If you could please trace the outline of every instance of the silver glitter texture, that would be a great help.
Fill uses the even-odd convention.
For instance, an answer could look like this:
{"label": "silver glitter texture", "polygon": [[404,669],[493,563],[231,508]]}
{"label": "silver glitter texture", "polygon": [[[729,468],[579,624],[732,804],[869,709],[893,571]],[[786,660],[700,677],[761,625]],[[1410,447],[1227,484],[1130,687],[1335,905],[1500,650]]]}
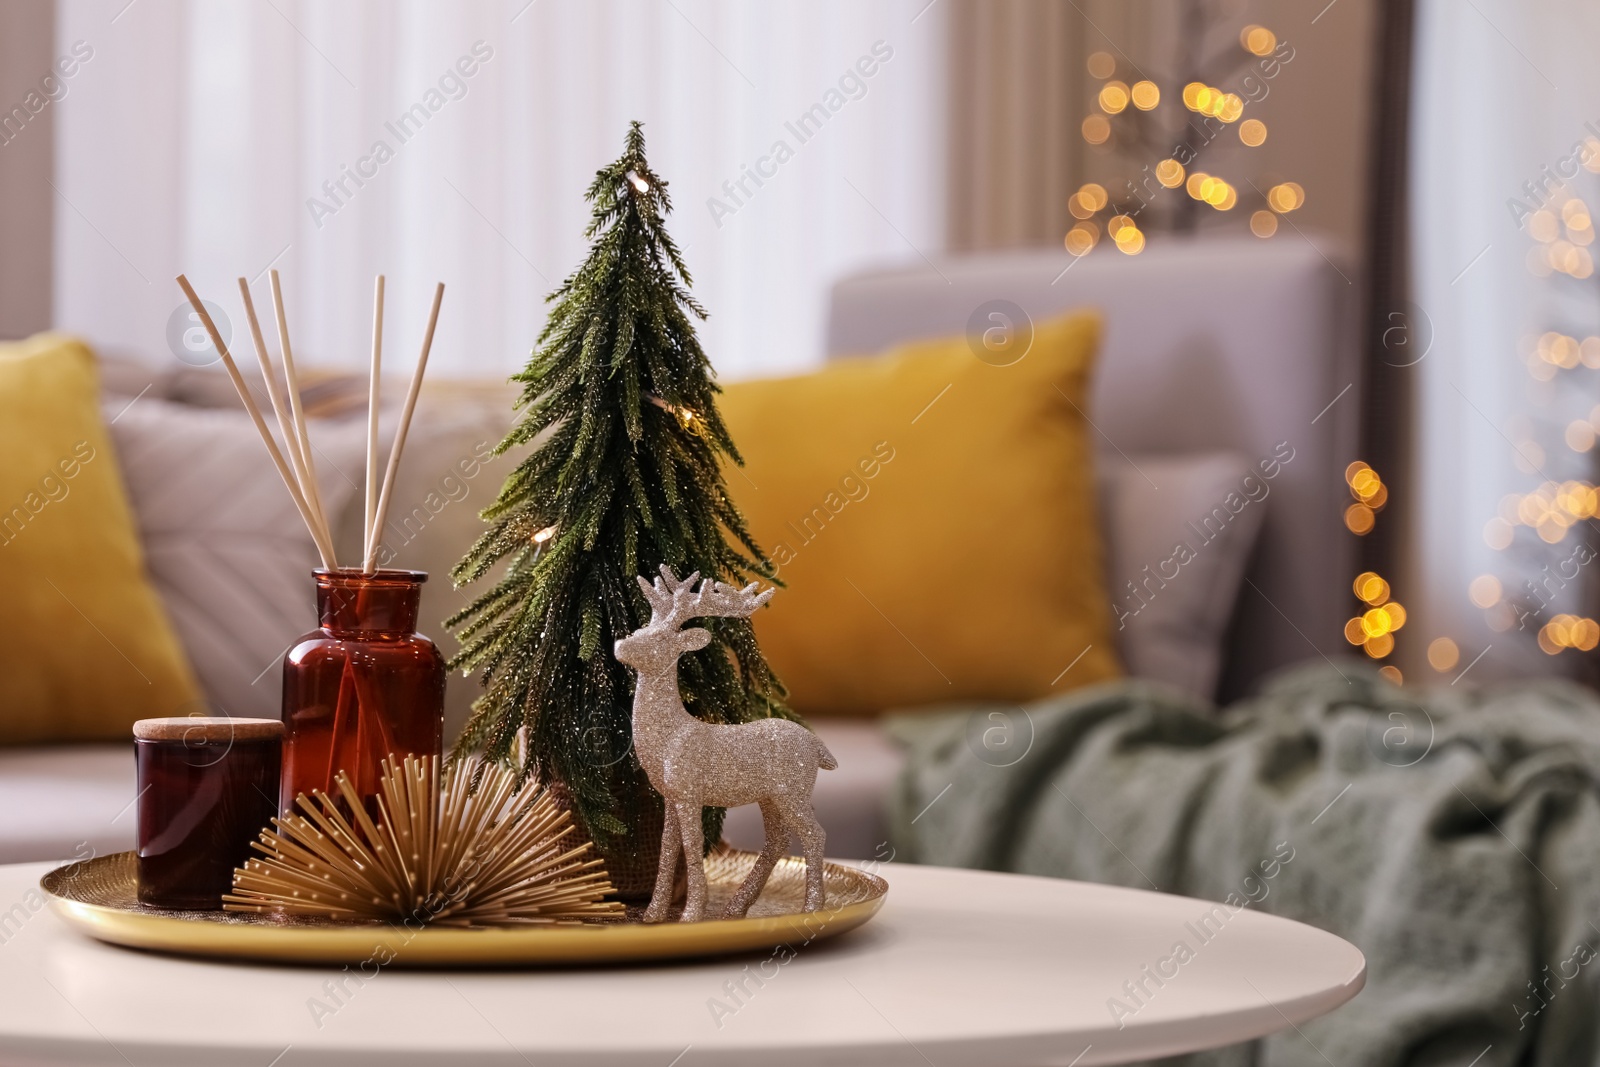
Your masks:
{"label": "silver glitter texture", "polygon": [[642,576],[637,579],[652,610],[650,623],[615,643],[616,660],[635,670],[638,677],[632,715],[634,750],[651,784],[665,799],[665,819],[656,884],[643,921],[660,922],[668,916],[679,853],[685,856],[688,890],[680,921],[695,922],[705,917],[706,881],[703,865],[702,808],[760,804],[766,841],[754,867],[728,905],[723,918],[742,918],[760,893],[780,856],[786,853],[791,829],[801,842],[806,862],[805,912],[817,911],[824,903],[823,864],[825,835],[812,810],[811,797],[818,769],[835,769],[838,763],[820,739],[803,726],[778,718],[739,724],[709,724],[689,715],[681,701],[676,664],[682,654],[707,647],[712,635],[701,627],[682,629],[683,623],[698,617],[749,617],[772,597],[774,589],[757,592],[756,582],[741,589],[707,579],[696,589],[699,571],[679,581],[665,564],[653,584]]}

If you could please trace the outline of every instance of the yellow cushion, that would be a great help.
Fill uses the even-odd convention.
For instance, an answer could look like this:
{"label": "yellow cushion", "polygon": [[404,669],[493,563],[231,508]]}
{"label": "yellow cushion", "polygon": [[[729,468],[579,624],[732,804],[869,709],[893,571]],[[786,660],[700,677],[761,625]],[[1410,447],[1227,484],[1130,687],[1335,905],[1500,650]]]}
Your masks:
{"label": "yellow cushion", "polygon": [[145,572],[134,523],[98,405],[96,368],[89,348],[74,338],[48,334],[0,346],[0,743],[129,738],[136,719],[186,713],[199,694],[187,662]]}
{"label": "yellow cushion", "polygon": [[806,377],[728,384],[719,406],[747,466],[727,470],[729,490],[786,585],[754,621],[761,647],[803,714],[871,714],[895,707],[968,699],[1022,700],[1119,675],[1104,584],[1086,398],[1099,331],[1099,317],[1083,312],[1039,325],[1023,359],[1003,367],[981,361],[964,337],[909,344],[882,357],[841,361]]}

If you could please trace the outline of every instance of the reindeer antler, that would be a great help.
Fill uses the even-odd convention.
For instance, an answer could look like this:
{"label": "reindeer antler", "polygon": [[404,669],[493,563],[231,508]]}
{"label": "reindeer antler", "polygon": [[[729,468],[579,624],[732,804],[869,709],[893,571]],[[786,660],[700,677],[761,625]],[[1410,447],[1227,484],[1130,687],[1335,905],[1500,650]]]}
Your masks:
{"label": "reindeer antler", "polygon": [[758,583],[752,582],[741,590],[707,578],[696,591],[694,584],[701,576],[697,570],[680,581],[666,564],[660,566],[661,576],[650,583],[641,575],[637,580],[652,610],[651,625],[661,624],[674,629],[695,617],[748,617],[772,597],[774,589],[757,592]]}

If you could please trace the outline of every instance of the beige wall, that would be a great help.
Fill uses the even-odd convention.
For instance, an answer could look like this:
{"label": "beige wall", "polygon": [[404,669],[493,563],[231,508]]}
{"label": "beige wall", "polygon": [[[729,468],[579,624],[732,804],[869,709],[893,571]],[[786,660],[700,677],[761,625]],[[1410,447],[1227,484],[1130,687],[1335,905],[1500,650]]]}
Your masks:
{"label": "beige wall", "polygon": [[[1077,127],[1092,104],[1084,62],[1091,51],[1110,50],[1164,84],[1173,76],[1181,32],[1179,0],[956,0],[952,9],[950,244],[955,249],[1058,242],[1069,224],[1065,200],[1084,180],[1108,181],[1136,171],[1145,160],[1137,153],[1116,157],[1083,143]],[[1247,113],[1268,123],[1268,142],[1257,148],[1220,144],[1204,160],[1243,189],[1240,179],[1290,179],[1304,185],[1308,200],[1293,219],[1304,231],[1330,234],[1358,253],[1364,226],[1374,0],[1336,0],[1324,9],[1321,0],[1247,0],[1221,6],[1234,12],[1221,23],[1230,27],[1258,21],[1294,47],[1294,57],[1271,82],[1267,97]],[[1212,47],[1226,45],[1228,34],[1219,30]]]}
{"label": "beige wall", "polygon": [[[19,129],[14,121],[0,136],[9,140],[0,144],[0,338],[16,338],[48,327],[51,317],[52,230],[54,193],[49,182],[53,157],[53,122],[56,106],[48,105]],[[0,119],[23,105],[27,95],[50,70],[53,62],[54,4],[48,0],[5,0],[0,3]]]}

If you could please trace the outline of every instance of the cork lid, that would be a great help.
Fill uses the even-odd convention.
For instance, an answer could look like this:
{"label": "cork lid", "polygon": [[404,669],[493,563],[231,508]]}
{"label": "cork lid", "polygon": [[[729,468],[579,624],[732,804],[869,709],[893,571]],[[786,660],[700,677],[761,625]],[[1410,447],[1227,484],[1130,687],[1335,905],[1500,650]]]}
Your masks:
{"label": "cork lid", "polygon": [[168,717],[139,720],[132,726],[135,739],[187,742],[191,744],[249,740],[264,740],[282,738],[284,731],[283,723],[276,719],[192,716],[194,717]]}

